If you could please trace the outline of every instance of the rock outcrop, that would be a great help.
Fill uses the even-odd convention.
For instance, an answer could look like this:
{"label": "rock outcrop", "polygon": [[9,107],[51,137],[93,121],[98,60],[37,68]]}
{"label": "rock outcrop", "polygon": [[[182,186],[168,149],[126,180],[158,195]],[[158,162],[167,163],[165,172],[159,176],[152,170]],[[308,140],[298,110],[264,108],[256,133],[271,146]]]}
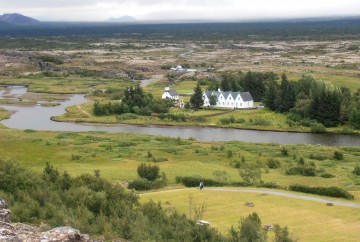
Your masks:
{"label": "rock outcrop", "polygon": [[81,234],[80,231],[70,227],[60,227],[56,228],[43,232],[42,233],[41,229],[30,225],[19,223],[10,223],[10,218],[11,212],[8,208],[7,202],[3,199],[0,199],[0,241],[17,242],[21,242],[25,241],[30,242],[48,242],[53,241],[60,242],[88,242],[92,241],[87,234]]}

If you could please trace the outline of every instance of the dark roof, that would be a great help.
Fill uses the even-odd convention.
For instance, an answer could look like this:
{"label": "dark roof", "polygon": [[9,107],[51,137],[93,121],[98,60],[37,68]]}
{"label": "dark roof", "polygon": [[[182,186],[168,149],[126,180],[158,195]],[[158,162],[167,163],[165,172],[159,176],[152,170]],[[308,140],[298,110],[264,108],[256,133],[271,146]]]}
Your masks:
{"label": "dark roof", "polygon": [[169,93],[171,96],[178,96],[178,94],[176,90],[170,90]]}
{"label": "dark roof", "polygon": [[216,91],[206,91],[204,92],[207,97],[210,98],[212,96],[214,96],[219,97],[220,93]]}
{"label": "dark roof", "polygon": [[241,97],[244,102],[251,101],[253,101],[253,99],[250,93],[248,92],[227,92],[209,91],[205,91],[204,94],[209,98],[213,95],[217,96],[218,98],[221,92],[226,100],[230,94],[234,100],[235,99],[239,93]]}
{"label": "dark roof", "polygon": [[241,92],[240,94],[242,99],[243,99],[244,102],[251,101],[253,101],[253,99],[250,93],[248,92]]}

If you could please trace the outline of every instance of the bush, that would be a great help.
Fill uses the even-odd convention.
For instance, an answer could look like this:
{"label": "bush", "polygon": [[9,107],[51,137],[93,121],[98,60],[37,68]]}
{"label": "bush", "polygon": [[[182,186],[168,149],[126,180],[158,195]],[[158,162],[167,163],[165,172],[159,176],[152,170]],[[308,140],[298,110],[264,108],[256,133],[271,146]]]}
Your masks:
{"label": "bush", "polygon": [[276,169],[280,167],[281,165],[279,161],[274,159],[268,159],[267,164],[267,166],[271,169]]}
{"label": "bush", "polygon": [[358,162],[354,168],[353,173],[354,174],[358,176],[360,176],[360,166]]}
{"label": "bush", "polygon": [[314,194],[327,196],[334,197],[350,199],[354,199],[354,197],[352,194],[341,188],[335,187],[311,187],[303,185],[291,185],[288,190],[301,192]]}
{"label": "bush", "polygon": [[255,118],[254,122],[253,123],[254,125],[263,126],[269,126],[271,125],[271,121],[268,120],[263,118]]}
{"label": "bush", "polygon": [[321,177],[326,178],[331,178],[336,177],[332,174],[328,173],[325,173],[321,175]]}
{"label": "bush", "polygon": [[149,165],[144,164],[146,163],[142,163],[138,166],[137,170],[138,174],[141,178],[144,178],[150,181],[153,181],[159,178],[159,173],[160,169],[159,166],[153,165],[155,166]]}
{"label": "bush", "polygon": [[152,189],[152,182],[144,178],[139,178],[141,179],[132,180],[134,181],[129,182],[128,188],[130,189],[134,189],[139,191],[143,191]]}
{"label": "bush", "polygon": [[201,180],[204,184],[206,186],[221,186],[225,185],[224,183],[212,180],[213,179],[206,179],[199,177],[194,177],[196,176],[190,177],[191,176],[188,176],[184,177],[176,177],[176,182],[181,181],[182,184],[187,187],[195,187],[199,186]]}
{"label": "bush", "polygon": [[267,182],[261,181],[259,185],[258,186],[258,187],[267,188],[279,188],[280,186],[273,182]]}
{"label": "bush", "polygon": [[327,159],[327,157],[323,155],[319,154],[310,154],[309,158],[315,160],[322,161]]}
{"label": "bush", "polygon": [[334,154],[334,158],[337,160],[343,160],[343,153],[339,151],[335,151]]}
{"label": "bush", "polygon": [[316,124],[312,124],[310,127],[310,131],[313,133],[323,133],[327,130],[325,130],[325,126],[323,124],[319,123],[314,123]]}

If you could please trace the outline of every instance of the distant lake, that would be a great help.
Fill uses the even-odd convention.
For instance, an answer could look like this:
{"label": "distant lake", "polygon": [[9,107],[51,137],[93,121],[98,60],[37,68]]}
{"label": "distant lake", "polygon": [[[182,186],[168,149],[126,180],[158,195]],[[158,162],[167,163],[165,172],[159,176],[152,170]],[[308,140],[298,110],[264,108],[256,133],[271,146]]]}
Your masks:
{"label": "distant lake", "polygon": [[[53,107],[33,106],[0,105],[13,113],[9,119],[1,121],[2,124],[10,128],[19,129],[32,129],[42,131],[70,131],[77,132],[96,131],[119,132],[132,132],[153,135],[160,135],[172,137],[189,138],[193,138],[204,141],[229,141],[233,140],[240,141],[258,143],[266,142],[267,143],[290,144],[305,144],[320,145],[343,146],[360,146],[360,136],[354,135],[326,134],[298,133],[248,130],[220,128],[204,127],[184,127],[162,126],[153,125],[147,126],[143,126],[120,124],[112,126],[61,122],[56,122],[49,119],[52,117],[64,114],[66,107],[87,102],[83,95],[76,94],[72,96],[68,100],[61,103],[61,105]],[[6,91],[0,91],[0,98],[4,98],[4,93],[9,93],[16,96],[20,96],[26,93],[27,88],[16,86],[14,87],[8,87]]]}

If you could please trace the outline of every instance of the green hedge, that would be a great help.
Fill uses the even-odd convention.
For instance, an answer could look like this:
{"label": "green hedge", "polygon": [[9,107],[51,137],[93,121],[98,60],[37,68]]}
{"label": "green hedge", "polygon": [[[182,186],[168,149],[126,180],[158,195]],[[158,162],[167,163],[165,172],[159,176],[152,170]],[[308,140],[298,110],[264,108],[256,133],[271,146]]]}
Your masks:
{"label": "green hedge", "polygon": [[176,177],[176,182],[178,183],[182,183],[184,186],[189,187],[195,187],[199,186],[201,180],[202,182],[203,180],[204,186],[223,186],[226,184],[221,182],[220,182],[212,180],[213,179],[207,179],[199,177],[193,177],[187,176],[185,177]]}
{"label": "green hedge", "polygon": [[301,185],[291,185],[288,190],[301,192],[314,194],[327,196],[334,197],[350,199],[354,199],[354,197],[352,194],[341,188],[335,187],[312,187]]}

